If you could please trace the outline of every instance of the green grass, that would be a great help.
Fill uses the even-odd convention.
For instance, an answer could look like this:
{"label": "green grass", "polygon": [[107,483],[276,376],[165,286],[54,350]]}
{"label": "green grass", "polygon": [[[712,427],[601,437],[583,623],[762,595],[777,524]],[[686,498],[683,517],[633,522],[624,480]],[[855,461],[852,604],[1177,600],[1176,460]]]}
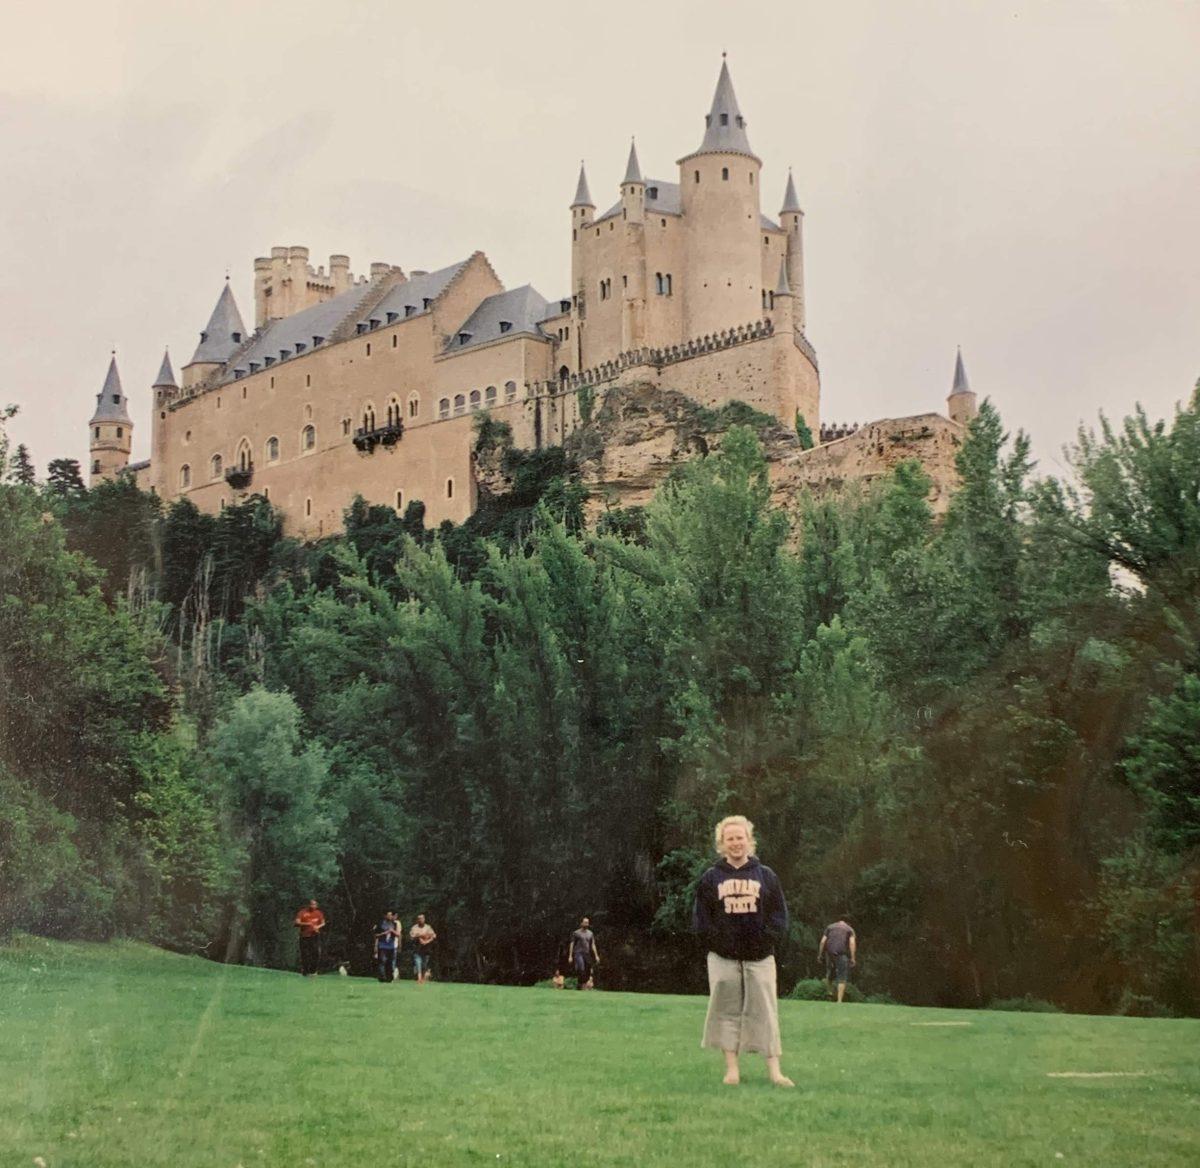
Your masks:
{"label": "green grass", "polygon": [[[781,1003],[785,1068],[798,1083],[794,1092],[768,1086],[760,1058],[746,1057],[741,1087],[722,1088],[718,1055],[698,1048],[705,1003],[700,998],[377,982],[222,967],[132,944],[59,944],[25,937],[0,951],[0,1165],[70,1168],[374,1167],[471,1165],[588,1166],[828,1165],[1115,1166],[1200,1163],[1200,1022]],[[1139,1071],[1139,1078],[1049,1078],[1061,1071]]]}

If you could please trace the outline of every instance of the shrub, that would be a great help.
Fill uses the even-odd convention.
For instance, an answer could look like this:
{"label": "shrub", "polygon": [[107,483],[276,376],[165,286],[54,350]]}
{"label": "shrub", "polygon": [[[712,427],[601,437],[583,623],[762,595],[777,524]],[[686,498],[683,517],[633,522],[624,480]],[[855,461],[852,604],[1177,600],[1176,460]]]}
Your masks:
{"label": "shrub", "polygon": [[1171,1008],[1159,1002],[1149,995],[1135,993],[1127,987],[1124,991],[1115,1011],[1118,1016],[1149,1018],[1169,1018],[1177,1016]]}
{"label": "shrub", "polygon": [[990,1010],[1017,1012],[1048,1013],[1062,1013],[1061,1008],[1054,1003],[1035,998],[1029,995],[1020,997],[994,1000],[988,1006]]}
{"label": "shrub", "polygon": [[[798,980],[788,995],[789,1000],[808,1001],[827,1001],[836,996],[836,991],[823,978],[807,978]],[[847,1002],[861,1003],[869,1000],[853,983],[847,983],[844,999]]]}

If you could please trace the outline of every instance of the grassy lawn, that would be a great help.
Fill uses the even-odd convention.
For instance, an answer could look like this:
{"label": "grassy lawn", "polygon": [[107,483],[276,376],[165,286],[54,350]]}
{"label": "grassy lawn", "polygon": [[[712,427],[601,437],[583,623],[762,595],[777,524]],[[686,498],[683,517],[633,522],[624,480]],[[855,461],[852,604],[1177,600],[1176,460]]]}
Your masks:
{"label": "grassy lawn", "polygon": [[[1146,1020],[783,1003],[784,1067],[798,1083],[792,1092],[768,1086],[760,1059],[747,1057],[740,1088],[721,1087],[719,1057],[698,1047],[705,1002],[699,998],[377,982],[221,967],[131,944],[67,945],[26,938],[0,951],[0,1165],[57,1168],[218,1168],[446,1165],[609,1166],[795,1165],[1087,1165],[1200,1164],[1200,1021]],[[1136,1077],[1050,1077],[1061,1072],[1138,1072]]]}

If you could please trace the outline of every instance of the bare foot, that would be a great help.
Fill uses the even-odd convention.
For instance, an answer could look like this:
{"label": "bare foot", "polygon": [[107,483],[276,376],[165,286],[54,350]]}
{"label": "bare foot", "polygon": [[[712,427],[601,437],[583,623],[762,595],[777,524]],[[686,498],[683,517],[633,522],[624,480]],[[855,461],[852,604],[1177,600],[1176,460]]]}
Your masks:
{"label": "bare foot", "polygon": [[782,1087],[794,1087],[795,1085],[791,1079],[782,1075],[776,1077],[772,1077],[771,1081],[774,1085]]}
{"label": "bare foot", "polygon": [[723,1084],[728,1085],[739,1085],[740,1081],[740,1073],[736,1070],[732,1070],[727,1072],[723,1079]]}

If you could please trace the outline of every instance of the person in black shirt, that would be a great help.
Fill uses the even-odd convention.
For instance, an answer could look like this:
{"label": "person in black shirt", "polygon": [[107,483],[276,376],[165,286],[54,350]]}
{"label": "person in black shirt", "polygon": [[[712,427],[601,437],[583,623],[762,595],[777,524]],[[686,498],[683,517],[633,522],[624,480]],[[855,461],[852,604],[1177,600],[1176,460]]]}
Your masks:
{"label": "person in black shirt", "polygon": [[771,1081],[779,1086],[795,1086],[779,1067],[782,1051],[778,1019],[775,947],[787,934],[788,909],[777,875],[754,855],[753,825],[743,816],[729,816],[715,827],[715,845],[722,858],[700,878],[694,909],[693,927],[706,947],[710,993],[702,1046],[723,1050],[725,1062],[724,1084],[735,1085],[740,1082],[739,1055],[745,1051],[764,1054]]}

